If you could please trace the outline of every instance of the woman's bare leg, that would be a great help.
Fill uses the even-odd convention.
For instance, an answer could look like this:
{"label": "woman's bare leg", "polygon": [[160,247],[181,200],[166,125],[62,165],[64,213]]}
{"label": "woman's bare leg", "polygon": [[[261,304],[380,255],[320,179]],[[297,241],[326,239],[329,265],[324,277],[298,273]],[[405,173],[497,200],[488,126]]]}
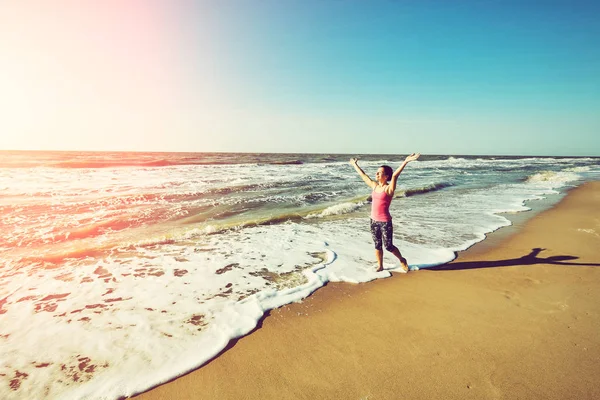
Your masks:
{"label": "woman's bare leg", "polygon": [[383,270],[383,250],[381,249],[376,249],[375,252],[378,267],[376,271],[378,272]]}
{"label": "woman's bare leg", "polygon": [[407,260],[403,257],[402,256],[398,248],[397,247],[393,247],[395,248],[390,252],[394,255],[399,259],[401,264],[404,271],[407,272],[409,271],[409,267],[407,263]]}

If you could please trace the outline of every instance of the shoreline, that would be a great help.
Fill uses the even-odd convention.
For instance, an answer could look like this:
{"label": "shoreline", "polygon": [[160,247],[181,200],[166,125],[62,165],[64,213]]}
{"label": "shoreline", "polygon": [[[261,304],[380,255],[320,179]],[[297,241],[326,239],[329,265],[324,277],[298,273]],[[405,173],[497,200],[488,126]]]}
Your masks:
{"label": "shoreline", "polygon": [[544,199],[525,200],[524,205],[530,210],[515,212],[503,213],[497,214],[506,218],[510,221],[510,225],[498,228],[494,231],[487,233],[485,239],[476,243],[467,249],[457,252],[455,260],[460,256],[468,253],[468,255],[482,254],[496,247],[501,243],[518,233],[529,221],[538,215],[553,208],[557,205],[567,196],[569,192],[578,187],[568,187],[560,190],[559,193],[547,195]]}
{"label": "shoreline", "polygon": [[596,250],[600,245],[600,182],[589,182],[569,191],[552,208],[535,210],[530,217],[487,235],[486,239],[459,253],[454,262],[415,273],[399,274],[364,285],[331,282],[300,303],[293,303],[266,313],[253,333],[231,342],[216,358],[196,370],[135,397],[140,399],[195,398],[475,398],[591,398],[600,396],[596,381],[600,373],[600,351],[595,339],[600,323],[600,267],[600,260]]}

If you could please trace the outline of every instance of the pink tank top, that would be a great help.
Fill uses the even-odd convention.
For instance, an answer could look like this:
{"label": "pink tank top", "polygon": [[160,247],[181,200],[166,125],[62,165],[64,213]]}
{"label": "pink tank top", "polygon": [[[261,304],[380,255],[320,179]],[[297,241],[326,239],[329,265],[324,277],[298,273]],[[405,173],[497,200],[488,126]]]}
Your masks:
{"label": "pink tank top", "polygon": [[389,207],[393,197],[388,195],[384,192],[380,192],[372,191],[372,207],[371,218],[375,221],[386,222],[393,220],[389,211]]}

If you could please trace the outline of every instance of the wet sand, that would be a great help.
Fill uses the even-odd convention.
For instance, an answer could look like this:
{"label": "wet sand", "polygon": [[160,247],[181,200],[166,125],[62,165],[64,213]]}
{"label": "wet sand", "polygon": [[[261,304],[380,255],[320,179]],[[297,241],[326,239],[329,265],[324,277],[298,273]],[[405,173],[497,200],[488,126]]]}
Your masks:
{"label": "wet sand", "polygon": [[395,275],[390,278],[364,284],[329,284],[302,302],[272,310],[251,334],[231,343],[223,353],[200,369],[139,395],[139,399],[555,399],[600,399],[600,187],[600,182],[589,182],[571,191],[558,205],[535,216],[510,235],[500,235],[491,239],[495,245],[477,245],[459,255],[454,262],[433,269]]}

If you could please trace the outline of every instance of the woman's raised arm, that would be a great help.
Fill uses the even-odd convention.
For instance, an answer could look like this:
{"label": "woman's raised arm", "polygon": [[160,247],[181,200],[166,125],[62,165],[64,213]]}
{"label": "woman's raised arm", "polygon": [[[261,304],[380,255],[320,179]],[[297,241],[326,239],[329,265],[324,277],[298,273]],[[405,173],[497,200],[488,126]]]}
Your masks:
{"label": "woman's raised arm", "polygon": [[413,153],[406,157],[402,164],[394,172],[392,176],[389,184],[386,189],[386,193],[389,195],[393,195],[395,191],[398,177],[405,167],[409,162],[414,161],[418,159],[421,153]]}
{"label": "woman's raised arm", "polygon": [[356,158],[351,158],[349,162],[360,176],[365,183],[371,188],[373,189],[378,184],[372,180],[358,165],[358,159]]}

